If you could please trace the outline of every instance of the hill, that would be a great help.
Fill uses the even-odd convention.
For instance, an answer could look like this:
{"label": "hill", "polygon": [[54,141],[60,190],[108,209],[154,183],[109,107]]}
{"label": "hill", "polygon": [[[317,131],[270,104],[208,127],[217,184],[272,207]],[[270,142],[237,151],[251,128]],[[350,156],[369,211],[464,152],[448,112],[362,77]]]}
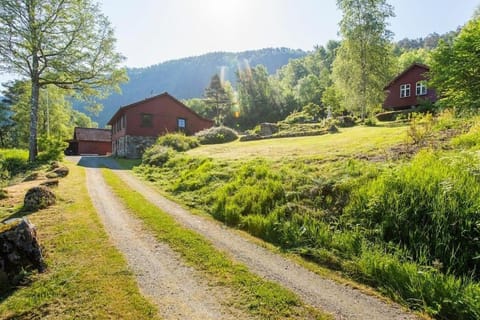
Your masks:
{"label": "hill", "polygon": [[[102,128],[118,108],[153,95],[161,93],[166,91],[180,99],[187,99],[197,97],[201,97],[211,78],[216,73],[222,73],[225,79],[235,85],[236,79],[235,72],[240,69],[252,67],[262,63],[271,74],[284,65],[288,63],[289,60],[305,56],[307,52],[285,48],[266,48],[268,49],[254,50],[237,53],[227,52],[216,52],[194,57],[168,61],[148,67],[127,69],[130,81],[121,86],[122,93],[112,95],[106,99],[99,101],[104,107],[98,116],[92,118]],[[84,105],[78,103],[73,107],[80,111],[84,111]]]}

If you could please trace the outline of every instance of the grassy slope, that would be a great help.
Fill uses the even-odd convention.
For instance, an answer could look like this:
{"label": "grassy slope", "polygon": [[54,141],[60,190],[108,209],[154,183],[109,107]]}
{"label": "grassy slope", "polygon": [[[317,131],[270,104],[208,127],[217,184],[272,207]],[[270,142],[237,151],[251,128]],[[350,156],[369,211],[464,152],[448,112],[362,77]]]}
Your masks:
{"label": "grassy slope", "polygon": [[318,136],[307,137],[274,139],[246,142],[235,142],[226,144],[208,145],[188,151],[188,154],[194,156],[204,156],[227,160],[244,159],[249,159],[253,157],[260,157],[278,160],[289,158],[292,159],[299,157],[313,157],[321,159],[333,160],[338,157],[347,157],[356,154],[374,154],[381,150],[385,149],[392,145],[406,141],[406,126],[400,127],[368,127],[358,126],[351,128],[342,128],[340,133]]}
{"label": "grassy slope", "polygon": [[159,240],[166,243],[176,251],[180,253],[187,263],[196,269],[206,274],[212,285],[226,286],[235,292],[235,301],[225,301],[225,303],[235,304],[246,312],[264,319],[329,319],[329,316],[304,305],[293,293],[277,284],[260,278],[249,272],[243,265],[233,262],[223,253],[216,249],[206,240],[194,232],[182,227],[171,217],[150,203],[140,194],[126,187],[118,177],[110,171],[104,170],[104,176],[107,182],[132,212],[145,222]]}
{"label": "grassy slope", "polygon": [[48,266],[47,273],[33,275],[31,284],[16,290],[9,296],[0,298],[0,318],[31,319],[39,319],[47,317],[51,319],[155,319],[157,312],[154,306],[142,297],[138,290],[133,276],[127,267],[126,262],[119,252],[111,244],[91,203],[84,183],[85,179],[84,170],[70,164],[70,175],[62,180],[56,194],[60,200],[56,206],[32,214],[28,217],[37,227],[37,232],[42,245]]}

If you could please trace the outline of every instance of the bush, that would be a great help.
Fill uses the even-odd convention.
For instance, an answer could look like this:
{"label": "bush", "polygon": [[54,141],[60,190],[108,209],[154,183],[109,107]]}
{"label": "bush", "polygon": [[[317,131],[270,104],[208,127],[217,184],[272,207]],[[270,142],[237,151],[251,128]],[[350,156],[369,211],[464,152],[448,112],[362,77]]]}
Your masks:
{"label": "bush", "polygon": [[334,124],[339,127],[353,127],[355,124],[355,120],[353,117],[349,116],[340,116],[335,119]]}
{"label": "bush", "polygon": [[478,148],[480,145],[480,122],[470,128],[470,130],[465,134],[453,138],[451,142],[453,146],[457,147],[470,148]]}
{"label": "bush", "polygon": [[237,139],[238,137],[237,133],[234,130],[224,126],[214,127],[207,129],[201,131],[196,134],[201,144],[214,144],[225,143],[233,141]]}
{"label": "bush", "polygon": [[142,159],[142,164],[153,166],[162,166],[173,156],[175,151],[172,148],[156,144],[148,148],[147,148],[143,154]]}
{"label": "bush", "polygon": [[310,123],[314,121],[314,117],[306,112],[304,111],[299,111],[301,112],[295,111],[297,112],[293,112],[286,117],[282,122],[282,123],[291,124],[297,124]]}
{"label": "bush", "polygon": [[44,137],[39,139],[39,148],[41,151],[36,159],[41,162],[46,162],[56,160],[63,160],[64,152],[68,144],[64,141],[53,138],[46,138]]}
{"label": "bush", "polygon": [[376,126],[376,119],[374,117],[370,117],[366,119],[365,120],[364,124],[367,126],[372,126],[370,127]]}
{"label": "bush", "polygon": [[187,136],[182,133],[170,133],[159,137],[156,143],[161,146],[169,147],[179,152],[186,151],[197,147],[200,145],[198,139],[192,136]]}
{"label": "bush", "polygon": [[26,171],[30,168],[30,164],[28,162],[28,153],[26,150],[12,149],[2,149],[0,152],[0,180],[7,180],[18,174]]}

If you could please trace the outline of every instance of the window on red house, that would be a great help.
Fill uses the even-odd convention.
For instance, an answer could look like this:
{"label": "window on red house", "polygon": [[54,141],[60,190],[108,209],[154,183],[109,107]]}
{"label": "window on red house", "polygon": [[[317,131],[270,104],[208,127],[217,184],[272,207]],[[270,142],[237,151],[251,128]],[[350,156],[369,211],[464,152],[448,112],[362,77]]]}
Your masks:
{"label": "window on red house", "polygon": [[400,98],[410,97],[411,93],[411,88],[410,84],[402,84],[400,87]]}

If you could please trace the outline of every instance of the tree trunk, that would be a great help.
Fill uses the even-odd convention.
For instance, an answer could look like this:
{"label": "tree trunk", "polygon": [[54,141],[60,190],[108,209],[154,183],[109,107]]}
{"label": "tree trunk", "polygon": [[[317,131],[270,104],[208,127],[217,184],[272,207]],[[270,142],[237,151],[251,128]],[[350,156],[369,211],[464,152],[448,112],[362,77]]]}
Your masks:
{"label": "tree trunk", "polygon": [[37,146],[37,127],[38,121],[39,99],[39,92],[40,88],[38,70],[39,65],[38,58],[35,54],[32,59],[32,66],[31,89],[31,99],[30,122],[29,149],[29,161],[32,162],[36,160],[37,155],[38,151]]}
{"label": "tree trunk", "polygon": [[31,96],[30,124],[29,147],[29,161],[31,162],[35,161],[38,152],[37,149],[37,129],[38,117],[39,95],[39,86],[38,82],[32,81]]}

